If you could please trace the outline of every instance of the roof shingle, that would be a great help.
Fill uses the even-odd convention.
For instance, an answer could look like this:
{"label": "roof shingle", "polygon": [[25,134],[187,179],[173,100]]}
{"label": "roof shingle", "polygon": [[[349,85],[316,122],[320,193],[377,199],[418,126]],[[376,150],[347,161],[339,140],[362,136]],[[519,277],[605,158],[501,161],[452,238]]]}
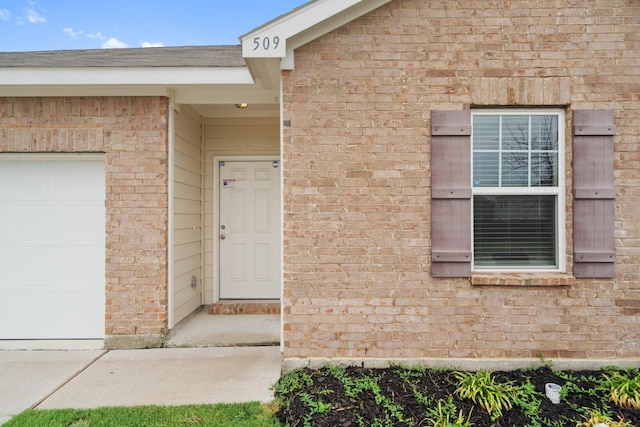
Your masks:
{"label": "roof shingle", "polygon": [[225,45],[223,46],[202,46],[166,47],[111,49],[47,51],[25,52],[0,52],[0,67],[245,67],[246,64],[242,56],[242,49],[240,45]]}

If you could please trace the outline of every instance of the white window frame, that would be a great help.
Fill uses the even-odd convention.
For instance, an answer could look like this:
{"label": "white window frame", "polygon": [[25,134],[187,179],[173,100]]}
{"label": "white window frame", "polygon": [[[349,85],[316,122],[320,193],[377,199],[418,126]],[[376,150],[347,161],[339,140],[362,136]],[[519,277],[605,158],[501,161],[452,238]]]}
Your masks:
{"label": "white window frame", "polygon": [[[473,144],[474,138],[472,125],[471,144],[471,157],[472,219],[471,235],[472,245],[472,272],[565,272],[566,266],[566,221],[565,176],[566,172],[565,157],[566,144],[565,135],[565,111],[561,109],[480,109],[472,111],[471,124],[474,116],[483,115],[557,115],[558,119],[558,187],[474,187],[473,182],[473,158]],[[556,245],[557,267],[525,267],[475,266],[475,247],[474,236],[475,222],[473,216],[473,208],[474,196],[479,195],[530,195],[553,195],[557,196],[556,211]]]}

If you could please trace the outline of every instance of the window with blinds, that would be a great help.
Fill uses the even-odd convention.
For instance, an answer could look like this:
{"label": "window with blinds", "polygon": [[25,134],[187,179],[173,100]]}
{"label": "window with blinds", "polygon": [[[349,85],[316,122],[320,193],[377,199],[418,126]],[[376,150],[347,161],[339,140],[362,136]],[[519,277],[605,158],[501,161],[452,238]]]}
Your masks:
{"label": "window with blinds", "polygon": [[561,170],[562,112],[537,111],[533,112],[474,112],[472,121],[473,173],[473,263],[475,269],[560,269],[560,253],[563,211],[559,202],[563,187]]}

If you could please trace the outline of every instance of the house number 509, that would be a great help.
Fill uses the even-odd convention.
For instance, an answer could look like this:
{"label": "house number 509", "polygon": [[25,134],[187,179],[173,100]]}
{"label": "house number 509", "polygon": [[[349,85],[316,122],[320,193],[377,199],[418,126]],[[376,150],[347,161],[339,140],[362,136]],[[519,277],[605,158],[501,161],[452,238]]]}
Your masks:
{"label": "house number 509", "polygon": [[273,37],[255,37],[253,41],[254,42],[254,46],[253,50],[255,51],[261,48],[265,51],[271,49],[276,50],[280,42],[280,37],[275,36]]}

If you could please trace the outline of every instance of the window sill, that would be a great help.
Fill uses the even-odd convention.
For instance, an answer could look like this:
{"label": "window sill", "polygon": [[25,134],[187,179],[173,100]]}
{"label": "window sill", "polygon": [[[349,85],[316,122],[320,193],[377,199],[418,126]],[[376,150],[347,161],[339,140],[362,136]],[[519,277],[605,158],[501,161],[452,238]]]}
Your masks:
{"label": "window sill", "polygon": [[572,286],[576,284],[576,278],[570,274],[564,273],[533,273],[473,273],[471,277],[471,284],[475,286],[505,286],[528,287],[547,287]]}

